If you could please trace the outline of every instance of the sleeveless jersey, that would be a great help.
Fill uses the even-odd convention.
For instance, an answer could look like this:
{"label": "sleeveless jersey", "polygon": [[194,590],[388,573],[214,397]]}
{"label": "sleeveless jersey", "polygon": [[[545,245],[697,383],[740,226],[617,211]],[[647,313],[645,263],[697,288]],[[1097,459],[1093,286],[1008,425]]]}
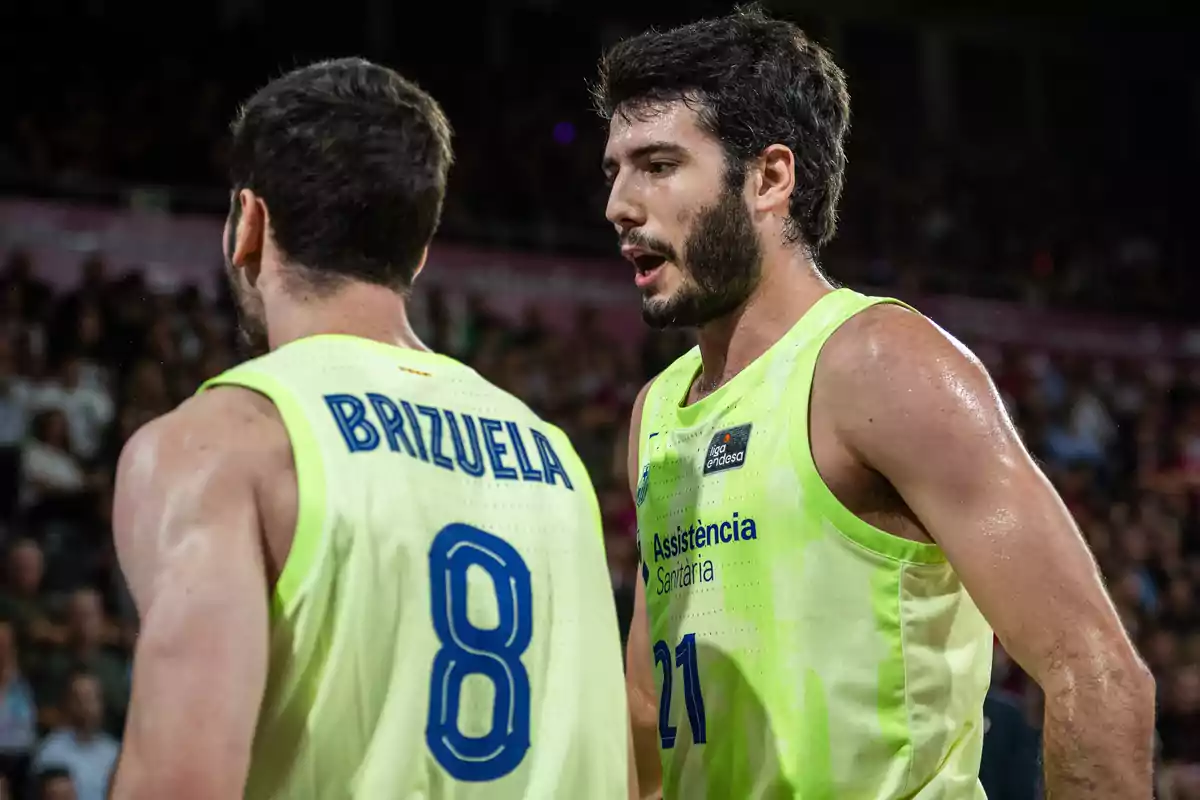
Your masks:
{"label": "sleeveless jersey", "polygon": [[646,396],[640,430],[637,517],[654,667],[658,681],[660,749],[666,799],[778,798],[856,800],[984,798],[977,779],[983,736],[982,704],[990,679],[992,632],[937,546],[897,538],[860,520],[836,499],[815,468],[808,429],[810,392],[817,356],[830,335],[855,313],[888,299],[869,298],[844,289],[823,297],[783,338],[729,382],[692,405],[683,405],[702,362],[697,348],[684,355],[654,380]]}
{"label": "sleeveless jersey", "polygon": [[257,729],[246,797],[297,800],[390,800],[394,798],[625,798],[627,790],[627,721],[621,648],[596,496],[583,465],[566,437],[514,398],[451,358],[338,334],[298,340],[209,381],[201,390],[230,384],[258,391],[275,403],[292,442],[299,492],[296,534],[273,597],[268,683]]}

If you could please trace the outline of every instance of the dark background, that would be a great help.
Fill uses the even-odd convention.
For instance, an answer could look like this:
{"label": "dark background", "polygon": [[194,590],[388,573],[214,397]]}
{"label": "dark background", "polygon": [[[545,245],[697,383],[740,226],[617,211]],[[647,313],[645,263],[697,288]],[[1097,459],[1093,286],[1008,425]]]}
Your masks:
{"label": "dark background", "polygon": [[[827,272],[852,286],[909,297],[994,299],[1011,313],[1079,320],[1082,332],[1193,324],[1198,246],[1193,194],[1200,162],[1200,62],[1196,24],[1159,3],[1097,7],[1084,3],[768,3],[829,47],[848,75],[854,114],[840,236],[822,257]],[[510,258],[607,256],[594,268],[619,270],[599,167],[605,129],[588,107],[587,87],[602,47],[652,24],[662,27],[728,9],[728,4],[534,1],[464,5],[345,0],[316,12],[277,0],[161,4],[45,0],[0,5],[0,198],[131,212],[223,214],[225,134],[238,102],[279,71],[321,57],[361,54],[397,68],[437,96],[456,128],[456,156],[441,239]],[[79,248],[75,289],[64,289],[13,230],[5,230],[0,289],[0,526],[7,560],[0,606],[0,764],[19,796],[43,790],[25,775],[62,762],[80,798],[90,797],[104,750],[77,746],[98,723],[119,739],[136,622],[113,558],[108,518],[113,464],[125,438],[234,361],[227,301],[204,285],[155,292],[156,265],[113,262],[102,249]],[[1027,441],[1060,489],[1097,554],[1120,612],[1159,680],[1160,797],[1200,798],[1200,635],[1195,598],[1200,578],[1200,348],[1166,352],[1073,347],[1025,329],[1019,343],[977,324],[966,337],[988,364]],[[536,312],[499,314],[487,295],[444,284],[417,292],[415,312],[426,341],[467,361],[568,430],[588,464],[604,504],[614,589],[627,620],[634,577],[633,514],[623,473],[625,428],[632,397],[645,380],[691,343],[687,335],[628,330],[620,343],[597,322],[605,312],[565,296],[555,300],[574,321],[555,330]],[[1000,651],[988,715],[984,781],[993,799],[1037,797],[1038,691]],[[218,281],[218,241],[204,265]]]}

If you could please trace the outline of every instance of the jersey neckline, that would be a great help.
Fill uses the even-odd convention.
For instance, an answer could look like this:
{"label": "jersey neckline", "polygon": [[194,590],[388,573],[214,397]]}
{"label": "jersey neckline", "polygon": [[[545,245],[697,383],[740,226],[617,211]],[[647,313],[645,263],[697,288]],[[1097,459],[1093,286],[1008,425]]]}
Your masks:
{"label": "jersey neckline", "polygon": [[703,369],[703,363],[698,346],[692,349],[691,354],[696,362],[694,368],[687,372],[681,395],[677,386],[670,401],[680,427],[691,427],[703,419],[714,409],[718,409],[760,383],[761,375],[777,354],[794,345],[798,339],[811,329],[810,323],[815,319],[819,319],[821,310],[846,294],[853,294],[853,290],[845,287],[830,291],[816,300],[802,315],[787,332],[728,381],[706,396],[691,404],[686,404],[691,387]]}
{"label": "jersey neckline", "polygon": [[410,358],[433,365],[450,365],[464,367],[465,365],[450,356],[430,350],[422,350],[397,344],[393,344],[351,334],[337,333],[319,333],[305,336],[283,345],[280,350],[305,342],[327,341],[331,343],[343,343],[368,349],[390,357]]}

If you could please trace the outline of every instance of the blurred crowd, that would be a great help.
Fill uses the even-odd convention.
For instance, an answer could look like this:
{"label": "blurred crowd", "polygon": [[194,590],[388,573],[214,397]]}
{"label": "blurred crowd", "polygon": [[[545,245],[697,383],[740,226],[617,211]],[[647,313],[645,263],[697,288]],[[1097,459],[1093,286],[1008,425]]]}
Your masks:
{"label": "blurred crowd", "polygon": [[[958,292],[1074,307],[1187,315],[1200,280],[1190,266],[1200,252],[1197,229],[1186,215],[1196,178],[1194,98],[1185,75],[1159,62],[1172,56],[1194,65],[1189,49],[1124,33],[1117,42],[1074,30],[1071,47],[1030,54],[1019,35],[1011,47],[954,41],[947,49],[949,77],[939,96],[930,96],[920,29],[816,18],[800,20],[811,35],[830,46],[848,75],[854,110],[840,235],[826,254],[844,279],[932,292]],[[0,122],[0,185],[15,191],[86,195],[100,187],[172,187],[164,201],[176,209],[198,204],[219,213],[226,202],[226,132],[240,102],[271,75],[309,59],[364,52],[363,30],[371,27],[358,3],[344,4],[336,20],[321,18],[319,27],[253,12],[255,0],[238,2],[246,12],[220,21],[212,8],[166,9],[195,39],[144,40],[145,13],[82,0],[57,0],[57,4],[15,4],[10,29],[75,55],[49,64],[19,64],[29,77],[13,86],[12,112]],[[477,24],[463,25],[457,7],[430,7],[431,20],[368,53],[417,80],[441,101],[455,129],[455,156],[443,226],[445,235],[489,245],[612,253],[614,236],[603,221],[605,189],[599,167],[606,129],[591,111],[586,84],[595,77],[598,55],[618,37],[640,29],[646,9],[547,2],[501,4]],[[697,0],[673,12],[665,2],[659,16],[687,19],[722,4]],[[934,134],[926,111],[937,104],[952,110],[946,131]],[[418,31],[443,24],[454,33],[455,47]],[[70,9],[79,25],[63,27],[59,17]]]}
{"label": "blurred crowd", "polygon": [[[1066,307],[1186,315],[1200,283],[1188,257],[1198,251],[1191,226],[1172,217],[1173,197],[1161,193],[1155,169],[1143,169],[1132,177],[1088,163],[1077,174],[1056,151],[1040,151],[1013,144],[895,145],[855,131],[839,236],[826,252],[846,276],[924,292],[959,292]],[[606,189],[597,166],[604,145],[603,127],[589,112],[581,80],[571,80],[565,88],[541,77],[536,94],[516,96],[524,72],[510,64],[512,75],[456,113],[453,92],[446,103],[457,131],[455,160],[442,231],[460,241],[561,251],[611,253],[614,238],[603,222]],[[155,186],[199,186],[206,211],[224,203],[225,127],[239,99],[234,88],[198,74],[193,66],[173,62],[160,72],[142,72],[133,83],[92,78],[58,97],[62,107],[16,115],[10,128],[0,125],[0,180],[7,173],[24,192],[48,186],[71,193],[129,182]]]}
{"label": "blurred crowd", "polygon": [[[195,286],[170,294],[153,294],[138,271],[112,278],[101,254],[86,258],[76,290],[57,295],[39,280],[27,256],[14,251],[0,273],[0,524],[3,555],[0,619],[0,769],[15,797],[68,797],[101,800],[105,778],[114,761],[130,684],[130,651],[137,618],[115,563],[109,520],[113,468],[122,443],[141,425],[188,397],[202,381],[236,362],[229,299],[210,304]],[[1073,359],[976,343],[1026,439],[1055,482],[1096,554],[1122,617],[1158,678],[1160,770],[1166,798],[1200,798],[1200,517],[1200,370],[1171,365]],[[637,574],[636,523],[624,470],[628,410],[640,385],[691,344],[686,333],[649,334],[638,351],[617,346],[596,326],[597,312],[581,306],[571,330],[551,332],[533,311],[514,324],[492,313],[483,299],[418,290],[413,299],[414,323],[430,346],[454,354],[567,430],[588,466],[601,497],[612,580],[625,633]],[[993,800],[1037,797],[1039,705],[1038,689],[1000,650],[988,710],[989,729],[983,774]],[[73,781],[75,795],[46,794]]]}
{"label": "blurred crowd", "polygon": [[[1158,738],[1160,798],[1200,798],[1200,608],[1196,603],[1200,582],[1200,369],[1195,365],[1053,357],[1043,352],[1015,351],[979,345],[977,349],[987,364],[1023,436],[1051,478],[1080,527],[1102,570],[1117,610],[1156,677],[1159,695]],[[1018,710],[1036,727],[1040,698],[1035,686],[1003,652],[998,652],[990,701],[992,722]],[[1036,776],[1036,763],[996,751],[987,766],[999,787]],[[1012,794],[994,790],[989,797],[1028,797],[1022,790]]]}
{"label": "blurred crowd", "polygon": [[[982,61],[966,46],[949,49],[951,85],[939,99],[924,93],[919,31],[864,23],[831,28],[817,18],[804,26],[830,44],[849,76],[855,111],[839,237],[823,256],[836,279],[901,293],[967,294],[1043,306],[1194,319],[1199,229],[1186,217],[1197,171],[1187,84],[1130,34],[1090,52],[1081,37],[1038,62],[998,48]],[[113,469],[121,446],[140,425],[166,412],[236,360],[229,297],[212,304],[197,287],[156,295],[138,271],[114,273],[99,253],[84,258],[78,287],[53,293],[26,254],[13,250],[0,267],[0,797],[102,800],[128,702],[136,616],[115,562],[109,523]],[[224,212],[224,129],[241,99],[281,68],[321,56],[362,52],[366,16],[392,4],[346,4],[307,27],[293,14],[255,15],[256,1],[135,10],[82,0],[6,6],[0,33],[73,57],[13,63],[12,112],[0,122],[0,192],[128,201],[127,186],[171,186],[158,201],[173,209]],[[1019,428],[1065,499],[1095,553],[1119,611],[1158,679],[1160,798],[1200,798],[1200,370],[1195,365],[1083,359],[970,342],[988,364]],[[457,5],[424,9],[446,19],[398,29],[377,57],[415,78],[441,100],[457,132],[443,231],[451,239],[564,252],[613,251],[613,234],[603,221],[605,191],[598,167],[605,131],[589,110],[585,84],[605,43],[640,27],[637,3],[612,14],[584,3],[495,3],[485,24],[464,25]],[[428,345],[466,361],[567,431],[591,471],[604,511],[609,564],[623,628],[627,630],[637,572],[636,523],[625,474],[627,415],[638,388],[691,344],[687,333],[648,334],[637,349],[616,346],[597,324],[597,311],[581,306],[570,331],[552,330],[532,311],[515,323],[493,313],[483,298],[429,290],[413,295],[415,324]],[[998,649],[988,713],[983,779],[991,800],[1038,798],[1040,699],[1036,686]],[[923,115],[933,100],[958,110],[951,132],[930,136]],[[189,29],[194,37],[144,37],[147,25]],[[454,30],[454,48],[428,29]]]}

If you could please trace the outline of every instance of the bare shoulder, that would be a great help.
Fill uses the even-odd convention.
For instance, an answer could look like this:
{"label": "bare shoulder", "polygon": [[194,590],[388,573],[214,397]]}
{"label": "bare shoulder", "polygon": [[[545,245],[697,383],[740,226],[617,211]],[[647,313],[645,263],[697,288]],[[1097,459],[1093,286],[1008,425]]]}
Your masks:
{"label": "bare shoulder", "polygon": [[178,468],[221,462],[240,471],[253,467],[281,443],[287,443],[287,435],[277,411],[269,400],[256,392],[238,387],[219,387],[189,399],[171,412],[155,419],[138,429],[123,448],[118,466],[118,483],[122,478],[138,483],[153,482],[168,478]]}
{"label": "bare shoulder", "polygon": [[823,415],[834,423],[840,439],[855,451],[916,447],[918,452],[935,452],[938,446],[960,441],[963,436],[981,437],[997,444],[1013,440],[1013,432],[1002,402],[982,363],[968,348],[930,320],[903,307],[889,304],[870,307],[847,321],[830,337],[818,361],[813,396],[814,408],[819,401]]}
{"label": "bare shoulder", "polygon": [[184,514],[221,494],[232,502],[243,492],[252,491],[258,479],[291,457],[290,444],[283,423],[273,404],[259,393],[236,387],[219,387],[184,401],[178,408],[140,427],[124,446],[118,463],[113,511],[114,532],[119,549],[123,541],[139,538],[147,528],[160,529],[168,517]]}
{"label": "bare shoulder", "polygon": [[942,379],[950,372],[962,380],[986,379],[986,373],[981,362],[968,348],[931,320],[898,305],[880,304],[864,310],[848,320],[832,334],[821,355],[820,364],[824,377],[859,388],[888,381],[904,384],[921,380]]}

